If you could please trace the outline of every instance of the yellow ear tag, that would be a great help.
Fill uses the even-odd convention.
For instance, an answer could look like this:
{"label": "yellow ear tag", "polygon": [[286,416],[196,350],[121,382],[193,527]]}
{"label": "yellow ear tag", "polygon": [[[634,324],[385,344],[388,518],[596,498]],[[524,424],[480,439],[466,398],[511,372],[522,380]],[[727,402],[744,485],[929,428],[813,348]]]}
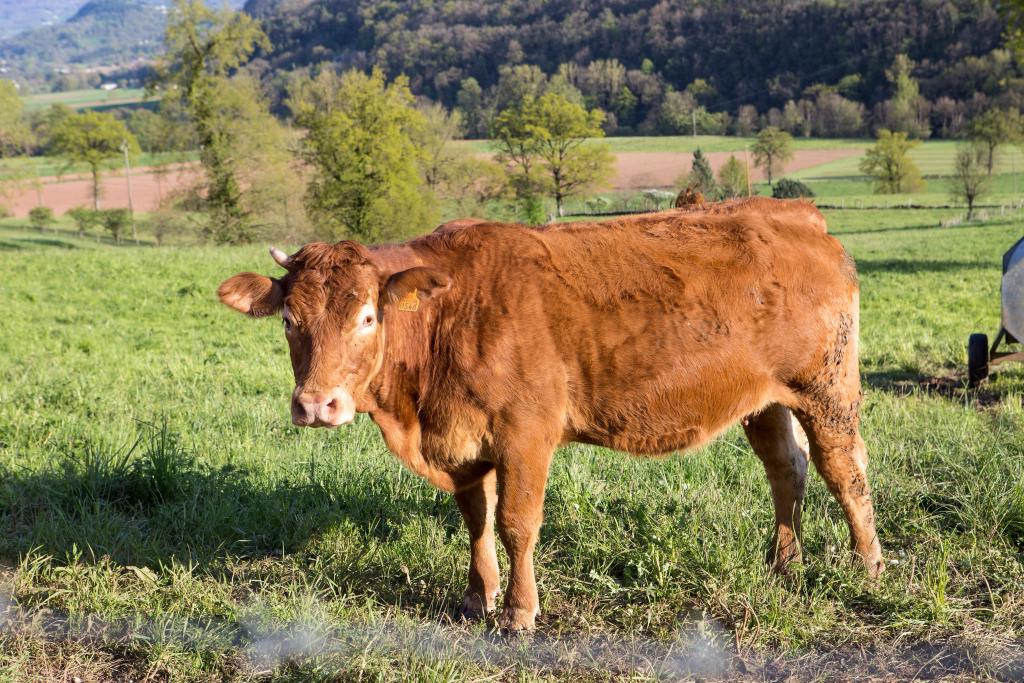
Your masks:
{"label": "yellow ear tag", "polygon": [[419,309],[420,302],[417,295],[418,291],[417,289],[413,289],[398,301],[398,310],[405,311],[415,312]]}

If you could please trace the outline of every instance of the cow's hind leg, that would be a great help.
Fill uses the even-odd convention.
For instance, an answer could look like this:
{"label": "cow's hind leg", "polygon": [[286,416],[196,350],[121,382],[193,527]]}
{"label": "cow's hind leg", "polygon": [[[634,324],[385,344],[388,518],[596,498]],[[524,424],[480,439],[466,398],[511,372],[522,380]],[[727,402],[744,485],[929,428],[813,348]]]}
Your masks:
{"label": "cow's hind leg", "polygon": [[744,428],[751,446],[764,465],[771,490],[775,512],[775,529],[768,552],[768,562],[776,571],[783,571],[792,562],[801,560],[800,533],[801,508],[806,485],[807,461],[806,445],[801,444],[803,434],[788,408],[774,403],[758,414],[750,416],[744,421]]}
{"label": "cow's hind leg", "polygon": [[798,397],[794,410],[808,437],[811,457],[816,469],[844,511],[850,531],[852,548],[864,564],[872,577],[877,576],[884,568],[881,549],[875,526],[875,519],[870,489],[867,477],[867,452],[859,430],[859,412],[861,393],[858,364],[856,315],[841,318],[835,345],[824,356],[824,363],[814,374],[811,380],[794,387]]}
{"label": "cow's hind leg", "polygon": [[456,492],[455,497],[470,535],[471,553],[468,584],[461,608],[461,615],[468,619],[479,619],[494,610],[500,583],[494,532],[494,520],[497,497],[496,490],[496,472],[492,469],[478,481]]}

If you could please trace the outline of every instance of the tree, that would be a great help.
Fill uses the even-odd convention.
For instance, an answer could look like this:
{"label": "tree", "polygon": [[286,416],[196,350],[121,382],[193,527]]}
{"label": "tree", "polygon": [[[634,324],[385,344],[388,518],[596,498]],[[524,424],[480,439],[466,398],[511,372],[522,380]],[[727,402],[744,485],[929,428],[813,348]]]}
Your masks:
{"label": "tree", "polygon": [[716,181],[710,164],[706,156],[698,148],[694,153],[690,172],[677,180],[676,184],[684,189],[690,189],[698,191],[706,198],[714,198],[718,192]]}
{"label": "tree", "polygon": [[99,210],[100,187],[99,180],[100,171],[111,162],[122,157],[122,146],[127,145],[129,155],[138,154],[139,150],[136,139],[127,129],[122,122],[107,113],[90,110],[69,114],[58,125],[52,134],[52,151],[66,160],[66,168],[76,163],[84,163],[89,166],[92,178],[93,209]]}
{"label": "tree", "polygon": [[969,129],[969,136],[971,140],[979,144],[984,150],[985,167],[988,175],[993,172],[997,149],[1004,144],[1014,143],[1021,139],[1022,133],[1022,120],[1019,110],[1013,109],[1004,110],[992,108],[977,116],[972,122]]}
{"label": "tree", "polygon": [[416,145],[426,124],[423,115],[412,106],[413,102],[407,79],[401,76],[388,84],[379,68],[368,75],[354,69],[340,76],[325,68],[316,78],[296,82],[290,94],[289,105],[306,134],[302,142],[302,157],[314,169],[306,190],[306,206],[312,218],[332,235],[357,238],[369,242],[397,239],[421,232],[437,222],[438,216],[435,200],[419,174],[424,152]]}
{"label": "tree", "polygon": [[814,197],[814,192],[804,183],[800,181],[787,178],[783,178],[774,186],[772,194],[773,198],[782,199],[809,198]]}
{"label": "tree", "polygon": [[91,209],[87,207],[75,207],[67,211],[65,215],[69,216],[76,225],[79,237],[84,237],[87,231],[99,224],[100,220],[100,214],[95,209]]}
{"label": "tree", "polygon": [[718,181],[718,185],[724,198],[732,198],[746,195],[748,192],[748,176],[746,168],[733,154],[729,158],[726,162],[719,170]]}
{"label": "tree", "polygon": [[761,168],[765,171],[769,185],[772,186],[774,174],[784,171],[784,166],[793,156],[792,146],[793,140],[789,134],[773,126],[769,126],[759,132],[752,147],[755,165]]}
{"label": "tree", "polygon": [[476,214],[486,214],[490,203],[507,198],[509,194],[508,176],[501,165],[493,161],[468,155],[455,158],[447,170],[439,192],[440,196],[453,202],[460,216],[468,216]]}
{"label": "tree", "polygon": [[[245,13],[210,9],[200,0],[176,0],[168,16],[165,38],[166,52],[157,62],[151,90],[159,86],[165,87],[165,101],[182,100],[195,128],[200,151],[200,160],[206,175],[205,202],[210,210],[212,222],[211,231],[219,242],[246,242],[252,238],[251,218],[242,207],[242,191],[238,176],[238,158],[233,152],[237,141],[219,125],[237,102],[238,90],[229,91],[229,75],[248,60],[258,46],[268,50],[270,45],[258,22]],[[224,97],[236,99],[226,103]]]}
{"label": "tree", "polygon": [[535,164],[544,175],[544,183],[555,200],[557,214],[562,217],[564,200],[586,189],[595,187],[611,178],[613,158],[607,143],[588,143],[588,138],[599,138],[605,136],[601,125],[604,120],[604,113],[596,109],[590,110],[558,93],[548,92],[538,98],[526,96],[519,105],[501,112],[497,117],[495,136],[500,152],[500,158],[517,166],[524,179],[522,185],[528,197],[536,187],[532,174]]}
{"label": "tree", "polygon": [[977,144],[962,144],[958,146],[954,164],[954,170],[951,180],[951,192],[954,198],[963,201],[967,206],[967,221],[972,220],[975,204],[978,199],[989,191],[991,179],[990,171],[986,171],[986,166],[988,150],[985,146]]}
{"label": "tree", "polygon": [[460,136],[463,129],[461,115],[458,110],[450,112],[438,103],[429,103],[420,107],[419,110],[423,117],[423,126],[416,131],[416,137],[414,141],[422,152],[421,171],[428,188],[435,193],[443,182],[446,174],[459,154],[452,144],[453,140]]}
{"label": "tree", "polygon": [[466,133],[472,137],[486,137],[488,130],[488,123],[489,113],[484,103],[483,91],[478,81],[471,77],[461,81],[460,89],[456,97],[456,106],[464,123]]}
{"label": "tree", "polygon": [[924,185],[919,170],[908,154],[909,150],[917,146],[919,141],[908,139],[907,132],[896,132],[880,129],[876,144],[867,151],[859,166],[863,173],[873,176],[876,181],[876,193],[891,194],[920,190]]}
{"label": "tree", "polygon": [[44,206],[35,206],[28,213],[28,217],[31,224],[40,231],[44,231],[47,226],[53,223],[54,218],[54,214],[51,208]]}
{"label": "tree", "polygon": [[100,212],[101,221],[104,226],[111,234],[117,243],[121,243],[121,237],[130,220],[130,215],[127,209],[110,209]]}
{"label": "tree", "polygon": [[921,138],[928,138],[930,131],[926,116],[922,116],[922,104],[926,104],[922,100],[918,83],[912,76],[913,63],[906,54],[898,54],[895,59],[891,68],[886,71],[886,75],[894,90],[892,97],[881,105],[881,120],[886,129],[896,132],[906,132],[910,137]]}
{"label": "tree", "polygon": [[24,118],[23,105],[17,89],[12,81],[0,79],[0,158],[20,153],[30,146],[31,138],[31,131]]}

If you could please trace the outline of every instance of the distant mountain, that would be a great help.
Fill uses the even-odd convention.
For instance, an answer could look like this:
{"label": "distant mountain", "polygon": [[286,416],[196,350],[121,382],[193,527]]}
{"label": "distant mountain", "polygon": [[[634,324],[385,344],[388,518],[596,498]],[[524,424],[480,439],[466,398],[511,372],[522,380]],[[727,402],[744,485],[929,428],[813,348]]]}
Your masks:
{"label": "distant mountain", "polygon": [[84,4],[86,0],[0,0],[0,40],[28,30],[59,24],[71,16]]}
{"label": "distant mountain", "polygon": [[160,48],[166,9],[140,0],[91,0],[80,7],[75,14],[65,21],[54,26],[34,29],[3,40],[0,44],[0,59],[7,60],[17,72],[30,72],[35,69],[60,66],[121,64],[153,55]]}
{"label": "distant mountain", "polygon": [[[121,64],[137,59],[150,57],[160,49],[168,9],[172,0],[0,0],[0,60],[5,60],[11,71],[21,74],[37,74],[49,68],[72,65],[90,66]],[[227,4],[240,9],[245,0],[232,0]],[[220,6],[223,0],[207,0],[210,6]]]}

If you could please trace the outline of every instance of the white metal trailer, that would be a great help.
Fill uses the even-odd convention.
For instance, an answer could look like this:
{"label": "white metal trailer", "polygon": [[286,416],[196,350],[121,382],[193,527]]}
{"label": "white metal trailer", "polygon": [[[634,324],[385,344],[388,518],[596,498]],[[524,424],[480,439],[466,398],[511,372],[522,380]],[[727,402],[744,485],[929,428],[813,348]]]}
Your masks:
{"label": "white metal trailer", "polygon": [[990,347],[987,334],[975,333],[970,335],[968,343],[968,376],[969,386],[975,386],[988,376],[990,368],[1009,361],[1024,361],[1024,350],[1006,350],[1007,344],[1021,344],[1024,340],[1024,238],[1021,239],[1003,255],[1003,272],[1001,284],[1001,313],[1002,323],[993,343]]}

